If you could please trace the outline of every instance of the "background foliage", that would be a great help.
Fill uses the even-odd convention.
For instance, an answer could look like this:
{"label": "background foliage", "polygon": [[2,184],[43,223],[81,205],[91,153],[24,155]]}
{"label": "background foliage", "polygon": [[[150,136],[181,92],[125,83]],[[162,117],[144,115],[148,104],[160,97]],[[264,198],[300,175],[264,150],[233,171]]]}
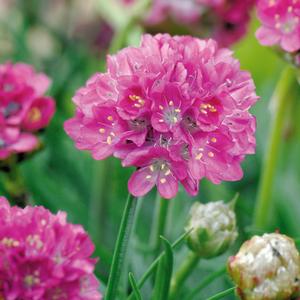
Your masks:
{"label": "background foliage", "polygon": [[[72,142],[63,131],[63,122],[73,114],[74,107],[70,99],[77,88],[83,85],[90,75],[105,68],[105,55],[107,51],[112,30],[103,20],[100,10],[88,9],[89,1],[71,1],[23,0],[18,1],[0,0],[0,61],[23,61],[34,65],[39,70],[45,72],[54,80],[49,94],[57,100],[57,112],[50,126],[44,134],[45,149],[21,165],[21,170],[27,186],[33,196],[34,204],[46,206],[53,211],[64,210],[68,212],[69,220],[76,223],[81,223],[90,233],[96,245],[96,255],[100,257],[97,272],[102,281],[106,281],[116,235],[127,193],[127,183],[131,170],[122,168],[119,161],[113,159],[103,162],[93,161],[89,154],[76,150]],[[202,180],[200,194],[195,199],[189,198],[182,189],[175,200],[171,200],[168,222],[167,238],[172,242],[182,233],[191,204],[195,201],[207,202],[223,199],[227,202],[239,191],[240,197],[236,207],[240,236],[232,252],[252,233],[250,227],[257,189],[266,148],[272,109],[271,95],[285,63],[270,50],[260,46],[254,36],[254,32],[258,25],[254,15],[248,36],[234,47],[235,55],[241,62],[242,68],[251,71],[257,86],[257,92],[261,99],[253,111],[257,118],[257,154],[247,158],[243,165],[245,175],[242,181],[235,183],[224,183],[218,186]],[[298,120],[300,113],[300,104],[296,93],[285,99],[291,110],[285,128],[285,134],[282,138],[282,146],[273,193],[273,203],[269,226],[270,231],[277,229],[293,237],[300,237],[300,228],[298,218],[300,211],[299,197],[300,193],[300,124]],[[155,194],[153,193],[139,203],[139,217],[136,223],[135,235],[130,247],[130,255],[133,259],[131,268],[136,278],[140,277],[151,262],[152,257],[149,253],[149,239],[152,217],[155,206]],[[198,268],[188,280],[184,295],[207,275],[223,266],[230,252],[212,261],[202,261]],[[224,275],[205,289],[199,297],[204,298],[231,286],[230,280]],[[187,251],[186,247],[181,247],[176,256],[176,264],[184,257]],[[135,28],[129,42],[137,43],[139,28]],[[84,10],[79,2],[85,2]],[[147,287],[142,292],[148,294]]]}

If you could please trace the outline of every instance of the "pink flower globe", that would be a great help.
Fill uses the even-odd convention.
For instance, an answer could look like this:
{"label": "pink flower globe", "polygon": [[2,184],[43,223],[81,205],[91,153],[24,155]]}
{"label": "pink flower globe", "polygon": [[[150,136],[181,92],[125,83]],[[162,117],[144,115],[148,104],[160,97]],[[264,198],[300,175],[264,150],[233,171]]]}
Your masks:
{"label": "pink flower globe", "polygon": [[257,31],[256,36],[262,45],[270,46],[279,45],[285,52],[296,52],[300,50],[300,0],[259,0],[257,4],[257,13],[262,25]]}
{"label": "pink flower globe", "polygon": [[42,207],[32,207],[28,206],[24,209],[15,206],[11,208],[5,197],[0,197],[0,299],[15,300],[51,300],[56,299],[85,300],[97,300],[102,298],[98,288],[98,281],[93,273],[96,260],[90,257],[94,250],[94,246],[87,234],[81,226],[67,223],[65,213],[60,212],[56,215],[51,214],[48,210]]}
{"label": "pink flower globe", "polygon": [[23,153],[32,151],[38,146],[39,141],[36,135],[37,131],[47,126],[53,116],[55,109],[55,103],[53,99],[44,95],[49,86],[50,82],[49,78],[45,75],[40,73],[36,73],[32,67],[22,63],[18,63],[14,65],[10,63],[0,65],[0,160],[7,159],[12,153]]}
{"label": "pink flower globe", "polygon": [[123,166],[133,166],[137,168],[129,180],[129,192],[135,196],[143,196],[156,185],[161,196],[168,199],[176,196],[179,181],[190,195],[196,195],[198,191],[199,181],[205,177],[217,184],[223,181],[239,181],[243,175],[240,165],[245,155],[254,153],[256,120],[249,112],[250,107],[258,100],[250,73],[240,70],[239,60],[233,59],[231,50],[220,48],[214,40],[202,40],[188,36],[174,37],[159,34],[155,36],[144,35],[140,47],[129,47],[122,50],[117,55],[107,57],[108,71],[103,74],[98,73],[88,80],[86,86],[78,90],[73,100],[77,107],[75,116],[65,123],[65,130],[75,142],[78,149],[90,151],[94,159],[100,160],[112,155],[121,159]]}

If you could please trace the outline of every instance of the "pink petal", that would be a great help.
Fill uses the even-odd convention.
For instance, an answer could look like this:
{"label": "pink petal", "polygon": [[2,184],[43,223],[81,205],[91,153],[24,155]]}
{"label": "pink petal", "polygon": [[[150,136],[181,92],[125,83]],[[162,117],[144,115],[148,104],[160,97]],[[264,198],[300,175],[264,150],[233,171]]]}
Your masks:
{"label": "pink petal", "polygon": [[136,197],[140,197],[146,195],[154,186],[156,182],[157,178],[157,174],[155,173],[151,173],[149,167],[146,167],[134,172],[131,176],[128,183],[128,188],[130,193]]}
{"label": "pink petal", "polygon": [[162,175],[159,176],[157,183],[158,190],[161,196],[166,199],[171,199],[175,197],[178,191],[178,180],[171,174],[167,176],[166,177]]}
{"label": "pink petal", "polygon": [[276,30],[265,27],[262,27],[257,30],[256,35],[257,38],[261,43],[262,44],[266,46],[271,46],[279,42],[280,38],[280,36],[277,32]]}
{"label": "pink petal", "polygon": [[34,148],[36,148],[39,143],[39,141],[37,137],[31,134],[27,133],[21,133],[19,137],[17,142],[10,146],[10,148],[17,152],[28,152],[34,150]]}

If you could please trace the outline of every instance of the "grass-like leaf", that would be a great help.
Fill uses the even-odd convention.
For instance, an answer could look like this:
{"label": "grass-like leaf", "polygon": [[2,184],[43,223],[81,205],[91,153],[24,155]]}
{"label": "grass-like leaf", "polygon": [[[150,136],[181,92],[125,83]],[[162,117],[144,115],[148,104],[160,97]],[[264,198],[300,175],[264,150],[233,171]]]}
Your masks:
{"label": "grass-like leaf", "polygon": [[129,275],[129,279],[133,292],[134,292],[135,300],[142,300],[142,298],[141,293],[139,289],[136,281],[134,277],[133,273],[130,272]]}
{"label": "grass-like leaf", "polygon": [[[162,256],[164,256],[164,252],[163,252],[155,259],[146,271],[138,283],[138,288],[141,289],[147,280],[152,274],[155,270]],[[184,233],[171,245],[172,249],[174,249],[181,244],[190,233],[193,229],[190,229],[190,230]],[[128,300],[133,300],[133,292],[132,295],[131,293],[127,299]]]}
{"label": "grass-like leaf", "polygon": [[154,289],[153,300],[163,300],[168,299],[169,292],[172,273],[173,272],[173,268],[174,260],[172,247],[168,240],[161,236],[162,237],[160,237],[163,242],[164,246],[165,249],[164,254],[160,259],[158,269],[156,274],[155,285]]}

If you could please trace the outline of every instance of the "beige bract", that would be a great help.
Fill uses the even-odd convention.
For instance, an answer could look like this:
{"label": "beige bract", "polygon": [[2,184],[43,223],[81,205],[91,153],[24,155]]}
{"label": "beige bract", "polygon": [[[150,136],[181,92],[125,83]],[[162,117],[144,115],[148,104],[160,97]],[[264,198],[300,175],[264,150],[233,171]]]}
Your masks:
{"label": "beige bract", "polygon": [[284,300],[289,299],[299,290],[300,268],[299,253],[295,246],[294,241],[285,235],[274,233],[260,236],[255,236],[251,239],[243,244],[236,256],[230,258],[228,264],[228,270],[233,280],[238,287],[237,291],[241,298],[245,300]]}

